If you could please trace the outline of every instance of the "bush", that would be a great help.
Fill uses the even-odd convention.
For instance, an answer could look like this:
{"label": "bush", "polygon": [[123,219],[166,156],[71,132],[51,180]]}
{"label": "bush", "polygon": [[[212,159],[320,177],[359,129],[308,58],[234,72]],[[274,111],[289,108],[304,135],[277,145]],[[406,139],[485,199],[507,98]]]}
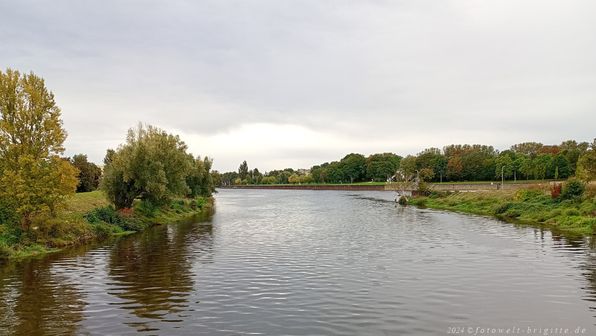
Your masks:
{"label": "bush", "polygon": [[398,200],[398,204],[403,205],[404,205],[404,206],[408,204],[408,200],[407,197],[403,196],[400,196]]}
{"label": "bush", "polygon": [[556,183],[552,185],[551,186],[551,198],[555,199],[559,197],[562,191],[562,184],[560,183]]}
{"label": "bush", "polygon": [[97,208],[83,216],[90,223],[95,225],[95,230],[108,231],[106,227],[97,227],[98,224],[105,223],[117,226],[124,230],[131,231],[141,231],[145,226],[140,218],[135,217],[130,213],[117,211],[113,206],[107,206],[105,207]]}
{"label": "bush", "polygon": [[583,195],[585,191],[585,184],[581,181],[577,179],[569,179],[563,189],[561,194],[561,198],[567,200],[576,200],[580,199]]}
{"label": "bush", "polygon": [[515,195],[515,200],[522,201],[527,201],[544,196],[544,193],[540,190],[518,190]]}
{"label": "bush", "polygon": [[136,206],[135,207],[135,211],[144,216],[148,217],[152,217],[154,216],[156,211],[159,209],[159,205],[158,205],[153,202],[149,200],[141,200],[143,201],[138,202]]}
{"label": "bush", "polygon": [[123,220],[122,216],[117,212],[113,206],[108,206],[104,207],[97,208],[88,213],[84,216],[86,220],[90,223],[95,224],[101,222],[105,222],[105,223],[118,225],[122,224]]}
{"label": "bush", "polygon": [[14,226],[4,225],[0,224],[0,241],[2,241],[8,245],[13,245],[18,243],[21,239],[21,237],[23,233],[20,227]]}

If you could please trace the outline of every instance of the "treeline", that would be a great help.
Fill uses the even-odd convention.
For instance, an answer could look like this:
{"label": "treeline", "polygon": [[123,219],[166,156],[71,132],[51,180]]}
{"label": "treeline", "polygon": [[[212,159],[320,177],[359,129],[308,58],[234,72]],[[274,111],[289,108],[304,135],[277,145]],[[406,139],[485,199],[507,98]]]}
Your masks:
{"label": "treeline", "polygon": [[262,174],[257,168],[250,170],[246,161],[241,164],[237,172],[229,172],[217,175],[216,179],[219,185],[250,184],[332,183],[378,182],[389,181],[399,171],[401,176],[417,174],[422,180],[436,182],[483,181],[500,180],[527,180],[564,179],[576,175],[585,180],[594,180],[596,167],[596,138],[592,143],[569,140],[557,145],[545,145],[534,141],[513,145],[509,150],[499,151],[492,146],[478,145],[450,145],[443,148],[428,148],[415,155],[401,156],[391,153],[381,153],[368,156],[353,153],[347,155],[338,161],[326,162],[307,169],[295,170],[291,168],[270,171]]}
{"label": "treeline", "polygon": [[54,95],[45,86],[44,80],[32,73],[25,74],[9,69],[4,72],[0,71],[0,244],[14,244],[24,236],[41,233],[58,235],[67,229],[68,223],[56,223],[57,216],[67,199],[77,192],[91,191],[100,188],[116,209],[132,208],[138,202],[145,211],[165,206],[174,198],[210,197],[214,187],[210,172],[212,159],[196,157],[187,152],[187,146],[179,138],[155,127],[141,125],[129,131],[126,142],[115,150],[108,150],[104,163],[103,175],[101,167],[87,160],[87,155],[79,154],[69,158],[63,158],[64,144],[67,134],[62,125],[61,112],[54,100]]}

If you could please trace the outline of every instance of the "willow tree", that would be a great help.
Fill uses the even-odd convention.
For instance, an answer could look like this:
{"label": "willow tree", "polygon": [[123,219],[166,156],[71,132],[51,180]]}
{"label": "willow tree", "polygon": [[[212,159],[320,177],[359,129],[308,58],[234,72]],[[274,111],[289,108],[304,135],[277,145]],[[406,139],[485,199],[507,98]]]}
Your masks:
{"label": "willow tree", "polygon": [[23,230],[29,230],[32,221],[36,216],[47,215],[54,215],[56,210],[67,196],[73,194],[77,185],[77,170],[67,161],[59,157],[64,151],[63,144],[67,135],[62,125],[61,112],[55,102],[53,93],[46,88],[44,80],[32,73],[25,74],[9,69],[4,72],[0,71],[0,198],[13,205],[13,209],[20,221]]}
{"label": "willow tree", "polygon": [[129,130],[126,143],[122,145],[114,152],[109,152],[110,158],[106,157],[103,178],[100,186],[111,202],[119,209],[132,207],[134,200],[138,198],[153,206],[159,206],[164,204],[173,197],[187,195],[190,191],[185,179],[192,170],[193,159],[186,152],[187,146],[178,136],[170,134],[156,127],[139,125],[136,129]]}

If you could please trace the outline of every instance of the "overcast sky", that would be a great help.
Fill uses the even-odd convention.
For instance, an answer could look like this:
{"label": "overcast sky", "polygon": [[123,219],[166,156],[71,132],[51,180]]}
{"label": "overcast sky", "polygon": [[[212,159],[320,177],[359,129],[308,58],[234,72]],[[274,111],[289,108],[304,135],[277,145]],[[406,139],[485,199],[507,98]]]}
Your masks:
{"label": "overcast sky", "polygon": [[142,121],[181,135],[193,153],[215,157],[215,170],[236,170],[242,159],[262,171],[286,167],[307,168],[319,162],[335,160],[352,151],[367,154],[389,151],[403,155],[453,143],[491,144],[501,149],[522,141],[557,143],[569,138],[587,142],[596,136],[596,0],[434,0],[385,1],[311,0],[191,0],[187,1],[57,0],[46,1],[0,0],[0,67],[34,72],[46,79],[46,84],[55,94],[68,133],[67,154],[86,153],[93,161],[100,162],[107,148],[117,147],[124,139],[127,129]]}

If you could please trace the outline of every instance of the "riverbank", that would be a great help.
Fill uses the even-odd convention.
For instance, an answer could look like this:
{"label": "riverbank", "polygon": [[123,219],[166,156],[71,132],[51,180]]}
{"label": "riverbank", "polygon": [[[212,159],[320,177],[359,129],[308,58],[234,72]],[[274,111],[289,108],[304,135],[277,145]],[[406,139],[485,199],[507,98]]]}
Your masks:
{"label": "riverbank", "polygon": [[[428,188],[434,191],[456,192],[457,191],[485,191],[508,190],[516,190],[536,188],[548,188],[551,183],[556,182],[564,183],[564,181],[550,180],[520,180],[516,181],[506,181],[502,184],[501,182],[491,181],[451,182],[440,182],[428,183]],[[358,182],[356,183],[333,184],[325,183],[289,184],[253,184],[237,185],[221,186],[218,188],[227,189],[252,189],[295,190],[352,190],[375,191],[394,191],[398,188],[395,183],[379,182]]]}
{"label": "riverbank", "polygon": [[148,209],[137,203],[132,210],[124,211],[117,211],[110,205],[101,192],[95,191],[84,193],[78,193],[72,196],[61,210],[56,218],[46,219],[43,226],[34,229],[31,233],[26,235],[17,228],[12,228],[6,225],[0,225],[0,259],[19,259],[38,256],[60,250],[64,248],[140,232],[152,226],[206,217],[213,212],[214,204],[213,198],[179,199],[173,200],[170,205],[164,207]]}
{"label": "riverbank", "polygon": [[223,189],[253,189],[276,190],[351,190],[374,191],[381,191],[385,190],[386,183],[371,183],[369,184],[282,184],[260,185],[236,185],[221,187]]}
{"label": "riverbank", "polygon": [[590,195],[578,200],[563,200],[553,199],[541,190],[524,190],[512,191],[503,190],[496,192],[485,192],[438,194],[426,197],[415,197],[410,200],[411,204],[422,207],[495,217],[512,223],[516,223],[543,226],[565,233],[579,235],[592,235],[596,233],[596,196]]}

